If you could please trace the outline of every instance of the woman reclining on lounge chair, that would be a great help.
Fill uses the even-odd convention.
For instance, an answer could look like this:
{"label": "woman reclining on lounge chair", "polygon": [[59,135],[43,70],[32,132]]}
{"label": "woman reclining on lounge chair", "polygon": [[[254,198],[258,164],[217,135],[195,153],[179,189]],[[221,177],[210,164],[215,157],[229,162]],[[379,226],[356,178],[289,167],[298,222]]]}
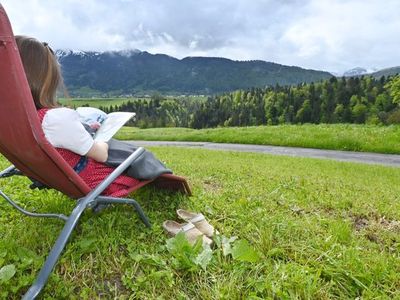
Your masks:
{"label": "woman reclining on lounge chair", "polygon": [[[65,160],[92,189],[100,183],[113,171],[115,167],[137,149],[132,144],[112,139],[108,142],[94,141],[91,135],[85,128],[81,122],[78,112],[70,108],[62,107],[57,103],[56,94],[57,89],[63,85],[63,81],[59,64],[53,51],[47,43],[43,43],[33,38],[24,36],[16,36],[16,41],[31,91],[46,139],[53,145]],[[168,169],[147,150],[143,155],[132,164],[123,175],[119,176],[102,194],[115,197],[127,196],[129,187],[136,185],[139,180],[153,179],[164,173],[173,173]]]}

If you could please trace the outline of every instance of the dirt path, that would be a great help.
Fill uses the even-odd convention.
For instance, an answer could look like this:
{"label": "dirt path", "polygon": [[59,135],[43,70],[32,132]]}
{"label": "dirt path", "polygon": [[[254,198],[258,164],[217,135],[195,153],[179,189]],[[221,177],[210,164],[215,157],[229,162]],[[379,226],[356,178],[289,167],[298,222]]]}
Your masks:
{"label": "dirt path", "polygon": [[377,164],[395,167],[400,167],[400,155],[384,154],[360,152],[315,149],[305,148],[255,145],[237,144],[214,143],[208,142],[186,142],[164,141],[132,141],[133,144],[140,146],[163,146],[186,147],[191,147],[218,150],[265,153],[268,154],[294,156],[336,160],[341,161],[356,162],[370,164]]}

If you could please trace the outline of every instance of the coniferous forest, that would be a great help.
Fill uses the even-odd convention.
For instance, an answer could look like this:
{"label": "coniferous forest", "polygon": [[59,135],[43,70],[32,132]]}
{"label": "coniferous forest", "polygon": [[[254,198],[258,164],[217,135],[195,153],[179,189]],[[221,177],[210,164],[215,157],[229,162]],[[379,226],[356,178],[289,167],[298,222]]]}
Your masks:
{"label": "coniferous forest", "polygon": [[137,113],[137,119],[134,125],[142,128],[159,127],[175,127],[208,128],[223,126],[246,126],[315,123],[344,123],[377,124],[387,125],[400,123],[399,95],[400,91],[400,76],[376,79],[369,76],[362,77],[333,78],[315,83],[292,86],[276,86],[263,89],[257,88],[246,90],[240,90],[209,97],[207,99],[195,100],[187,98],[164,98],[159,95],[154,95],[148,99],[136,99],[118,106],[100,107],[107,112],[116,111],[133,111]]}

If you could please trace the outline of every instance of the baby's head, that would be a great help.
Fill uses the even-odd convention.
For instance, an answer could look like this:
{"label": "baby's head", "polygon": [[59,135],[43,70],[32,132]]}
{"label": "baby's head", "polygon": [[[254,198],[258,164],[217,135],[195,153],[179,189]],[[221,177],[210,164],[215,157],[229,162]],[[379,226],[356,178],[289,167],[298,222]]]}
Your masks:
{"label": "baby's head", "polygon": [[57,88],[62,84],[62,79],[60,67],[52,49],[45,43],[43,43],[34,38],[23,36],[15,36],[16,41],[27,78],[35,104],[37,108],[44,108],[42,107],[50,108],[58,106],[57,104],[56,95]]}

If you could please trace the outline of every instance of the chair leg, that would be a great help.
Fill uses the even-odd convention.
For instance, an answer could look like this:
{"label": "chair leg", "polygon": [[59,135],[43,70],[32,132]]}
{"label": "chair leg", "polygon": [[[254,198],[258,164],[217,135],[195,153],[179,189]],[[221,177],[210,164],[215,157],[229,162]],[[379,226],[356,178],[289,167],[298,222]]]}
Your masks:
{"label": "chair leg", "polygon": [[116,198],[104,196],[99,196],[94,199],[90,196],[88,196],[79,200],[78,204],[74,209],[65,224],[55,244],[51,250],[33,285],[29,289],[22,299],[25,300],[35,299],[41,291],[46,283],[50,274],[52,271],[71,234],[83,212],[87,208],[91,208],[99,204],[112,204],[114,203],[129,204],[134,206],[140,217],[147,227],[152,227],[148,219],[144,213],[141,207],[134,199]]}
{"label": "chair leg", "polygon": [[88,202],[80,200],[78,204],[74,209],[69,217],[60,234],[55,244],[51,250],[33,285],[32,285],[22,299],[35,299],[39,293],[40,293],[47,281],[49,276],[66,244],[71,234],[84,210],[87,208]]}
{"label": "chair leg", "polygon": [[28,216],[33,217],[40,217],[53,218],[57,218],[65,221],[69,220],[67,219],[69,218],[62,214],[44,213],[36,213],[30,212],[24,209],[17,204],[12,200],[5,194],[0,190],[0,196],[2,197],[11,205],[16,209],[22,213]]}
{"label": "chair leg", "polygon": [[149,228],[151,228],[151,225],[149,220],[143,211],[140,205],[137,201],[133,199],[123,198],[118,198],[103,196],[98,196],[96,199],[96,203],[99,204],[116,204],[114,203],[122,204],[126,204],[133,205],[139,216],[145,225]]}

